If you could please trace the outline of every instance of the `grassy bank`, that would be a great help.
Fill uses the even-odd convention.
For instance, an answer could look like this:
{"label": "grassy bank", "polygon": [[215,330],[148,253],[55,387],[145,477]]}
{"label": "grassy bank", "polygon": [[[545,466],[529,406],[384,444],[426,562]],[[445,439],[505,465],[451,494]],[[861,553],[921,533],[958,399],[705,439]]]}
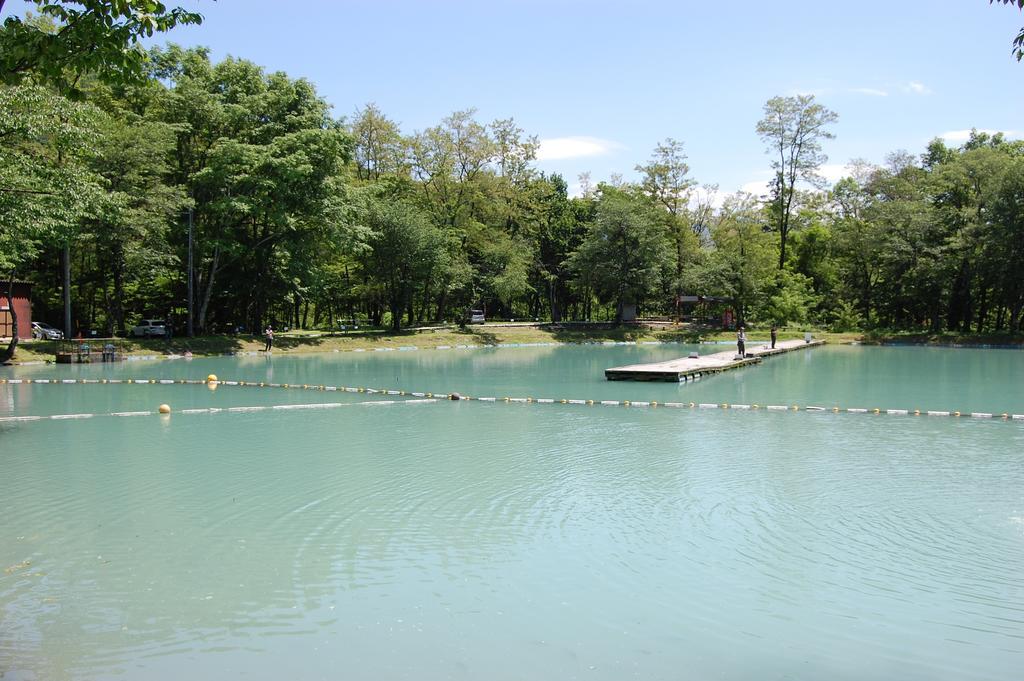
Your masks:
{"label": "grassy bank", "polygon": [[[494,345],[506,343],[576,343],[618,341],[672,341],[689,343],[735,339],[735,332],[703,327],[555,328],[549,327],[480,325],[463,328],[452,327],[394,333],[370,331],[328,335],[309,332],[280,333],[276,335],[274,352],[286,354],[362,350],[408,346],[432,348],[442,345]],[[182,354],[190,350],[197,357],[263,350],[263,339],[250,336],[215,335],[196,338],[154,339],[126,339],[121,342],[126,353],[137,356]],[[1024,337],[1001,334],[922,334],[893,332],[879,333],[836,333],[815,331],[814,336],[835,343],[863,342],[870,343],[893,342],[950,345],[1024,345]],[[16,362],[54,360],[54,344],[46,341],[22,341],[18,346]],[[749,342],[768,340],[768,329],[755,328],[748,331]],[[803,330],[779,330],[779,340],[803,338]]]}

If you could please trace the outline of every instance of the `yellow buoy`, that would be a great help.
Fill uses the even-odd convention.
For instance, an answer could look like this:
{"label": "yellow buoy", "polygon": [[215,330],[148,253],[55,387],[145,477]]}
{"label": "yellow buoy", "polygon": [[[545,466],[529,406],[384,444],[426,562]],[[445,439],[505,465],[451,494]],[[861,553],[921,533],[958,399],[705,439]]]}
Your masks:
{"label": "yellow buoy", "polygon": [[219,383],[215,381],[213,381],[206,384],[208,389],[212,392],[218,389]]}
{"label": "yellow buoy", "polygon": [[167,404],[161,404],[158,409],[159,413],[162,414],[169,414],[171,413],[171,409],[169,405]]}
{"label": "yellow buoy", "polygon": [[205,380],[209,383],[214,383],[218,382],[218,377],[214,374],[209,374]]}

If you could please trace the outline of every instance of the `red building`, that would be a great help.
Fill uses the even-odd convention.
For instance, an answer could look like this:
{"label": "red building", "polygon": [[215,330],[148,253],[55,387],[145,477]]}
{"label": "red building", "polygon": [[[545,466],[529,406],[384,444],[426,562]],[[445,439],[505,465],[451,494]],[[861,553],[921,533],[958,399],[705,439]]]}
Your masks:
{"label": "red building", "polygon": [[[31,286],[30,282],[14,281],[12,292],[14,310],[17,316],[18,327],[17,331],[19,339],[30,339],[32,335],[32,322],[30,297],[31,291]],[[9,282],[0,280],[0,338],[8,338],[12,336],[13,326],[10,310],[6,296],[6,290]]]}

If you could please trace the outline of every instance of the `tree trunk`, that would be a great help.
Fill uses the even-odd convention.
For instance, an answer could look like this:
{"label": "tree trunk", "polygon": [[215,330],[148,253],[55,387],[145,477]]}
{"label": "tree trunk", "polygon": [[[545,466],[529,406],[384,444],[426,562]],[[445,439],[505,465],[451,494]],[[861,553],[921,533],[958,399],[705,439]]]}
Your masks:
{"label": "tree trunk", "polygon": [[4,295],[6,299],[12,323],[12,336],[7,348],[0,353],[0,364],[7,364],[13,359],[19,339],[18,334],[18,326],[17,313],[13,301],[13,293],[14,273],[12,272],[8,282]]}
{"label": "tree trunk", "polygon": [[219,246],[215,246],[209,275],[205,288],[199,312],[198,325],[201,331],[205,333],[206,327],[206,317],[209,303],[211,299],[215,278],[218,269],[219,253]]}
{"label": "tree trunk", "polygon": [[448,293],[446,289],[440,296],[437,303],[436,320],[439,323],[443,322],[446,309]]}
{"label": "tree trunk", "polygon": [[124,297],[124,265],[123,248],[119,245],[115,248],[113,268],[113,302],[112,306],[113,325],[114,329],[123,335],[125,330],[123,301]]}
{"label": "tree trunk", "polygon": [[402,304],[400,301],[392,301],[389,306],[391,314],[391,330],[396,333],[400,331],[401,326]]}
{"label": "tree trunk", "polygon": [[64,330],[65,338],[69,339],[73,337],[72,328],[71,302],[71,294],[70,290],[71,282],[71,263],[70,242],[66,241],[64,245],[63,256],[63,280],[62,291],[64,315]]}

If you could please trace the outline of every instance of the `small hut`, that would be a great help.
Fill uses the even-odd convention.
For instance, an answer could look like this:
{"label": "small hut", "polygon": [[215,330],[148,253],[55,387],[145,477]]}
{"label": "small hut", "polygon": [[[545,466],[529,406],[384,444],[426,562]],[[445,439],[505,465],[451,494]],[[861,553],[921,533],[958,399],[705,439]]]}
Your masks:
{"label": "small hut", "polygon": [[[31,294],[31,283],[24,281],[14,281],[11,287],[12,300],[15,314],[12,316],[7,297],[7,286],[12,283],[8,281],[0,281],[0,338],[11,338],[16,332],[19,339],[30,339],[32,335]],[[17,316],[17,330],[13,328],[13,316]]]}

